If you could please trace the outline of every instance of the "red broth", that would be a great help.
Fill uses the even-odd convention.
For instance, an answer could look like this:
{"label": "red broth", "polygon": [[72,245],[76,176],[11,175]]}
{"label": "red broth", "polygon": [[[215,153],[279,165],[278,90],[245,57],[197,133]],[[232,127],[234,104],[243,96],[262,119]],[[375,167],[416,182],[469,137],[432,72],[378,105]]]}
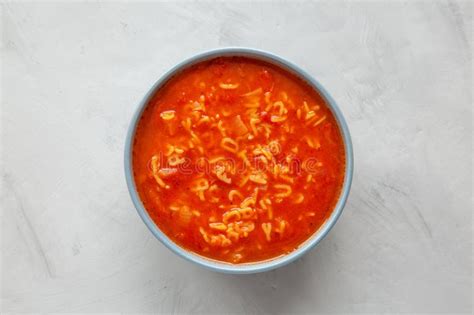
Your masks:
{"label": "red broth", "polygon": [[133,149],[133,171],[138,192],[147,211],[161,231],[182,248],[212,259],[236,264],[266,260],[286,254],[294,250],[317,231],[331,213],[340,195],[345,169],[344,145],[335,118],[319,94],[307,84],[285,70],[264,62],[242,57],[227,57],[199,63],[177,74],[158,91],[149,103],[140,119],[135,135]]}

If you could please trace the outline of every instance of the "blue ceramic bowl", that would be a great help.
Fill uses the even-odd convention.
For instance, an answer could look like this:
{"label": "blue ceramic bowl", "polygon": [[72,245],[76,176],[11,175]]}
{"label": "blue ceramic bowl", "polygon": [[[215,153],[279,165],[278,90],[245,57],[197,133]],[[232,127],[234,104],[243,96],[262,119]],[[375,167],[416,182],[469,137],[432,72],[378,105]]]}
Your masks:
{"label": "blue ceramic bowl", "polygon": [[[304,70],[292,63],[271,53],[255,49],[241,48],[224,48],[213,50],[196,55],[178,64],[162,76],[150,89],[139,104],[129,126],[125,148],[125,174],[128,187],[132,200],[141,218],[155,237],[176,254],[194,263],[214,271],[236,274],[241,274],[262,272],[277,268],[296,260],[318,244],[328,233],[334,225],[341,214],[349,194],[353,173],[353,152],[351,140],[348,128],[341,112],[334,100],[318,81]],[[242,56],[264,61],[280,67],[298,76],[319,92],[331,110],[339,126],[345,147],[346,166],[343,187],[338,201],[331,215],[325,222],[310,238],[289,254],[272,259],[259,262],[242,264],[233,264],[212,260],[180,247],[165,235],[155,224],[148,214],[137,192],[132,169],[132,146],[136,128],[143,111],[155,93],[174,75],[178,72],[197,63],[222,56]]]}

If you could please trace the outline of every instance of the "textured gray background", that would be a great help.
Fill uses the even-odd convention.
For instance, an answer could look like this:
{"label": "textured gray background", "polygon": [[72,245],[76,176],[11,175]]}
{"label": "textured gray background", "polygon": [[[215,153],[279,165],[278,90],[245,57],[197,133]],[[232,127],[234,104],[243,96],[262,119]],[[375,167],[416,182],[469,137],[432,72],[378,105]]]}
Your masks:
{"label": "textured gray background", "polygon": [[[1,7],[2,44],[1,123],[2,197],[1,202],[2,312],[89,312],[120,311],[178,313],[203,312],[291,313],[342,312],[472,312],[472,3],[467,1],[381,2],[360,2],[192,4],[152,3],[4,3]],[[181,60],[205,49],[233,45],[251,46],[275,52],[301,65],[321,81],[338,101],[352,131],[356,166],[352,192],[343,216],[328,237],[303,259],[282,269],[258,275],[234,276],[211,273],[180,259],[154,239],[137,216],[128,195],[123,173],[123,147],[127,126],[138,101],[160,74]]]}

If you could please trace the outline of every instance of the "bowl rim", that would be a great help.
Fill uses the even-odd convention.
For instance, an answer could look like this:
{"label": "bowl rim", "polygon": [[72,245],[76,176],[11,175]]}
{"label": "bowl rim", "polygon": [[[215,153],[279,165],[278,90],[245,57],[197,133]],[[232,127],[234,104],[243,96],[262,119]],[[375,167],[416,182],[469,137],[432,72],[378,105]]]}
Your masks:
{"label": "bowl rim", "polygon": [[[169,249],[180,257],[213,271],[232,274],[247,274],[268,271],[288,264],[296,260],[316,246],[328,233],[335,224],[342,212],[348,198],[352,181],[354,164],[352,143],[348,127],[342,114],[335,101],[321,84],[308,73],[297,65],[273,53],[258,49],[239,47],[224,47],[210,50],[196,54],[175,65],[158,79],[148,91],[139,103],[132,118],[127,133],[124,152],[125,179],[132,201],[141,219],[156,238]],[[133,176],[132,161],[132,148],[136,128],[144,110],[155,93],[171,78],[177,73],[197,63],[220,57],[232,57],[230,56],[247,57],[264,61],[289,71],[306,82],[320,94],[333,114],[340,130],[345,148],[346,169],[343,184],[339,198],[331,214],[317,231],[296,249],[289,253],[266,261],[238,264],[232,264],[210,259],[183,248],[174,242],[158,228],[147,212],[138,194]]]}

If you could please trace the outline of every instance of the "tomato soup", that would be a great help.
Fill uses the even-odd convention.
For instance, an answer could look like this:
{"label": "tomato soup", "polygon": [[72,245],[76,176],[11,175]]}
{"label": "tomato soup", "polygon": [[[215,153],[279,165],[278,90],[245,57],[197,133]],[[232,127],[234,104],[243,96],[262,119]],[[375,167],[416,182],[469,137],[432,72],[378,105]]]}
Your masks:
{"label": "tomato soup", "polygon": [[194,65],[177,74],[158,90],[142,114],[134,138],[132,164],[137,190],[146,210],[161,231],[182,248],[212,259],[235,264],[262,261],[284,255],[294,250],[318,230],[331,213],[339,197],[345,173],[345,151],[340,131],[333,115],[319,94],[305,82],[283,69],[265,62],[243,57],[221,57]]}

